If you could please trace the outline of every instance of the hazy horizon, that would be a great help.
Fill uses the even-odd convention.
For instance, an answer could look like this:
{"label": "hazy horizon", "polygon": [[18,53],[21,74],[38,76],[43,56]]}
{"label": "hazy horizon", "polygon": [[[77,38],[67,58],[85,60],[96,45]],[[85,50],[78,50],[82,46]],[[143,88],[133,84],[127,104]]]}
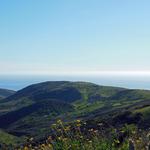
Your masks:
{"label": "hazy horizon", "polygon": [[134,75],[130,76],[120,75],[4,75],[0,75],[0,88],[3,88],[15,90],[19,90],[23,88],[32,84],[34,84],[47,81],[80,81],[91,82],[99,85],[110,86],[122,87],[126,88],[135,89],[143,89],[150,90],[150,76],[146,75],[147,76],[141,75],[137,75],[139,76]]}
{"label": "hazy horizon", "polygon": [[11,1],[9,0],[0,2],[0,76],[0,88],[20,89],[30,84],[50,80],[60,80],[87,81],[112,86],[119,86],[131,88],[150,89],[149,83],[150,73],[150,63],[149,59],[150,53],[150,27],[150,10],[149,8],[150,1],[146,0],[142,1],[138,0],[129,0],[123,1],[115,0],[106,1],[92,0],[80,0],[72,1],[68,0],[62,1],[61,0],[55,1],[28,0],[24,1],[15,0]]}

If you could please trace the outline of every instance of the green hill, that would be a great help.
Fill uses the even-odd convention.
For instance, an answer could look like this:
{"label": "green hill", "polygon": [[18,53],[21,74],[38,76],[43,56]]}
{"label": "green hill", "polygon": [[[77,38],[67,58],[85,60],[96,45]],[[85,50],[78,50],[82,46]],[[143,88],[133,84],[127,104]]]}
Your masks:
{"label": "green hill", "polygon": [[14,94],[15,92],[16,91],[5,89],[0,89],[0,98],[5,98]]}
{"label": "green hill", "polygon": [[104,121],[113,126],[120,126],[127,123],[134,123],[138,126],[148,128],[150,124],[149,123],[150,91],[146,90],[132,90],[118,87],[100,86],[92,83],[84,82],[55,81],[47,82],[35,84],[27,87],[0,101],[0,128],[14,135],[19,136],[32,136],[39,139],[43,137],[49,133],[49,128],[56,120],[60,118],[66,122],[71,122],[76,119],[80,118],[82,120],[92,120],[92,122],[99,121]]}

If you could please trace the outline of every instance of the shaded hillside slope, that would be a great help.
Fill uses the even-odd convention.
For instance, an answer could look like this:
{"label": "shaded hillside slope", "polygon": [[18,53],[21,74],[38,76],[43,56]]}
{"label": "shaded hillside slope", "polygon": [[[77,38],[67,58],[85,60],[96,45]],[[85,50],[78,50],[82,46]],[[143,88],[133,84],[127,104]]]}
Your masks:
{"label": "shaded hillside slope", "polygon": [[15,92],[16,91],[5,89],[0,89],[0,96],[1,98],[5,98],[14,94]]}

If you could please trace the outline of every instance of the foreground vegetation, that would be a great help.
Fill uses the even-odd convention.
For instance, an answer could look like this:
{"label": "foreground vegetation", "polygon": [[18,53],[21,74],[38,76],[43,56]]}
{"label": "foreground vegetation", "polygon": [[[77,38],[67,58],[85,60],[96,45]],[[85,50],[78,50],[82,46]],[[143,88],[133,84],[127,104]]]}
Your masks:
{"label": "foreground vegetation", "polygon": [[129,125],[125,125],[122,127],[118,129],[113,128],[109,128],[105,129],[103,123],[99,122],[96,128],[90,128],[90,126],[85,122],[80,121],[82,120],[77,120],[70,124],[63,123],[61,120],[58,120],[56,124],[54,124],[50,127],[51,133],[51,135],[47,136],[48,137],[40,141],[37,141],[33,138],[32,137],[28,139],[24,145],[15,148],[11,145],[7,146],[6,145],[2,145],[2,149],[6,149],[27,150],[135,150],[149,150],[150,148],[150,131],[148,130],[143,130],[139,129],[133,124]]}

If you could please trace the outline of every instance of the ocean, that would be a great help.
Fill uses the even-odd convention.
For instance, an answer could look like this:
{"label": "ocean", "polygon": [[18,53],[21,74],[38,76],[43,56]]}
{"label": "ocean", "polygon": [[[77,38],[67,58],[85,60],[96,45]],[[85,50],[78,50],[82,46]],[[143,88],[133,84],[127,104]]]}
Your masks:
{"label": "ocean", "polygon": [[0,88],[10,89],[15,90],[19,90],[29,85],[41,82],[50,81],[83,81],[95,83],[100,85],[111,86],[121,87],[133,89],[146,89],[150,90],[150,76],[128,76],[121,76],[123,75],[113,76],[109,75],[105,76],[83,76],[79,76],[59,75],[44,75],[4,75],[6,76],[2,75],[0,77]]}

